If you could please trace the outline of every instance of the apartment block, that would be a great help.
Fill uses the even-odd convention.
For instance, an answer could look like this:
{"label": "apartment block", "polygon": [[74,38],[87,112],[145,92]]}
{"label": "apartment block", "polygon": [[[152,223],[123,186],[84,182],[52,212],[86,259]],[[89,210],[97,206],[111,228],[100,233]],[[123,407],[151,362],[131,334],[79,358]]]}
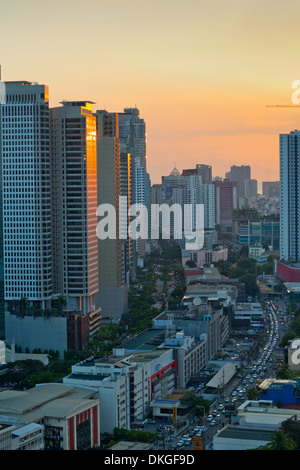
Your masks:
{"label": "apartment block", "polygon": [[300,226],[299,209],[300,199],[299,186],[300,182],[299,157],[300,131],[296,130],[286,134],[280,134],[280,258],[284,261],[299,261],[300,257]]}
{"label": "apartment block", "polygon": [[150,411],[149,407],[153,393],[160,397],[167,384],[165,372],[169,368],[173,373],[172,384],[167,387],[167,391],[173,391],[176,379],[175,366],[171,350],[154,351],[150,354],[140,352],[136,354],[128,354],[121,350],[116,350],[113,355],[104,360],[91,358],[73,366],[71,374],[64,378],[64,383],[70,385],[78,387],[88,387],[98,391],[100,403],[101,427],[101,433],[106,432],[111,433],[115,427],[129,429],[133,428],[136,424],[149,415]]}

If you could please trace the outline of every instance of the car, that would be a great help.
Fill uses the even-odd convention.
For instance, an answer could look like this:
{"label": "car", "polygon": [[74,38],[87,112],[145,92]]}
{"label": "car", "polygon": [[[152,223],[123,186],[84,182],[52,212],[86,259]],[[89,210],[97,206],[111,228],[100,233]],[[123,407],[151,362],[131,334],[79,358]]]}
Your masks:
{"label": "car", "polygon": [[176,446],[178,448],[180,448],[184,446],[184,441],[180,440],[180,442],[179,440]]}
{"label": "car", "polygon": [[219,404],[218,409],[220,412],[224,407],[224,405],[223,404]]}
{"label": "car", "polygon": [[157,423],[153,420],[151,419],[147,419],[142,423],[145,424],[155,424]]}
{"label": "car", "polygon": [[237,396],[237,392],[235,391],[233,391],[232,394],[233,397]]}
{"label": "car", "polygon": [[208,415],[206,419],[208,423],[209,422],[213,420],[213,416],[212,415]]}
{"label": "car", "polygon": [[210,422],[210,426],[215,426],[216,422],[214,420]]}
{"label": "car", "polygon": [[201,429],[201,427],[199,426],[195,426],[194,428],[194,432],[199,432]]}

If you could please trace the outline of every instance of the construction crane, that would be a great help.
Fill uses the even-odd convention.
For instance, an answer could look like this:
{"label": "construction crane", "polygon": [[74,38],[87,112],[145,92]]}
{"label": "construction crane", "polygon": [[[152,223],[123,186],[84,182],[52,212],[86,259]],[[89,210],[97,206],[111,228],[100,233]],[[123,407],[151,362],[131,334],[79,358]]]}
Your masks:
{"label": "construction crane", "polygon": [[296,108],[300,107],[300,105],[266,105],[266,107],[285,107],[292,108]]}

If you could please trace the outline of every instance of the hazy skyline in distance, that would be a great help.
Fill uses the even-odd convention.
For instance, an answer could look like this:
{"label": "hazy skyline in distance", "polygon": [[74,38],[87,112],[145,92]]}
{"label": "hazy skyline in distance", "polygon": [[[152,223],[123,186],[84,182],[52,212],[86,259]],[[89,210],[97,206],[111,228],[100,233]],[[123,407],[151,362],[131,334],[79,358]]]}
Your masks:
{"label": "hazy skyline in distance", "polygon": [[1,4],[0,32],[2,80],[28,80],[49,85],[50,107],[57,106],[63,100],[88,100],[96,102],[93,109],[106,109],[112,112],[122,112],[125,107],[138,107],[147,125],[147,138],[148,169],[152,184],[161,182],[161,176],[169,174],[176,165],[180,172],[183,168],[193,168],[198,163],[210,164],[213,168],[213,176],[224,176],[232,165],[251,165],[252,177],[262,181],[279,180],[279,134],[300,128],[300,108],[269,108],[265,106],[279,104],[292,105],[292,83],[300,78],[298,58],[300,4],[296,1],[220,0],[84,0],[26,0],[12,0]]}

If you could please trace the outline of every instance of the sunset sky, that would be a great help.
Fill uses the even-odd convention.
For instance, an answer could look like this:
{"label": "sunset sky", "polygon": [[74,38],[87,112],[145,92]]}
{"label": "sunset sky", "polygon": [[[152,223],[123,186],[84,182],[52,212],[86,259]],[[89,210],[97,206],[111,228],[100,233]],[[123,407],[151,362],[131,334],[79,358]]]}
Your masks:
{"label": "sunset sky", "polygon": [[279,134],[300,128],[300,108],[269,108],[265,105],[283,104],[292,106],[292,83],[300,78],[300,2],[291,0],[143,0],[11,0],[1,3],[0,24],[0,63],[2,67],[2,80],[28,80],[49,85],[50,106],[57,106],[61,100],[90,100],[95,102],[94,110],[104,108],[112,112],[123,111],[124,107],[138,107],[147,124],[148,146],[148,168],[152,183],[160,183],[162,175],[169,174],[175,165],[180,170],[193,167],[198,163],[210,164],[213,168],[213,176],[223,176],[231,165],[250,164],[252,169],[252,177],[262,181],[279,180]]}

